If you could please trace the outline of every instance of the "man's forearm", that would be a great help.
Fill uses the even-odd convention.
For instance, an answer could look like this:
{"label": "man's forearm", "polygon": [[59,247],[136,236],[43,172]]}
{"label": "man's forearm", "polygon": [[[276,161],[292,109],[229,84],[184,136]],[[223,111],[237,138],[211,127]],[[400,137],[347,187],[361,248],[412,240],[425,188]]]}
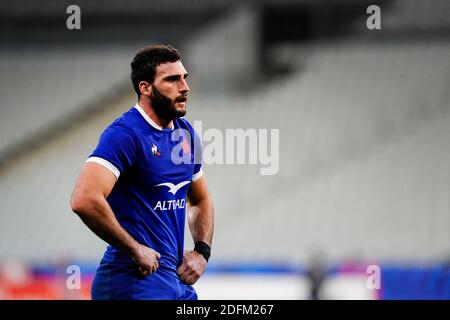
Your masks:
{"label": "man's forearm", "polygon": [[105,198],[99,198],[99,199],[88,201],[86,205],[75,211],[90,230],[92,230],[95,234],[108,243],[114,246],[124,252],[132,255],[134,250],[138,246],[138,242],[119,224],[111,208]]}
{"label": "man's forearm", "polygon": [[210,199],[205,199],[200,201],[194,205],[189,206],[188,219],[189,226],[193,237],[194,243],[198,241],[202,241],[206,243],[211,246],[212,242],[214,227],[214,210],[212,202]]}

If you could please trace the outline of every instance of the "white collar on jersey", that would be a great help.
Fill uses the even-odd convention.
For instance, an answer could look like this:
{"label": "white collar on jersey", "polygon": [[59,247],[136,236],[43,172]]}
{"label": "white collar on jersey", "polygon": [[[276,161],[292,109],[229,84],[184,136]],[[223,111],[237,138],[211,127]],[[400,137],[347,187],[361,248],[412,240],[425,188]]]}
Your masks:
{"label": "white collar on jersey", "polygon": [[[149,117],[139,104],[136,104],[135,107],[147,122],[153,127],[161,131],[164,129],[164,128],[160,126]],[[174,129],[174,125],[172,123],[172,127],[168,129]]]}

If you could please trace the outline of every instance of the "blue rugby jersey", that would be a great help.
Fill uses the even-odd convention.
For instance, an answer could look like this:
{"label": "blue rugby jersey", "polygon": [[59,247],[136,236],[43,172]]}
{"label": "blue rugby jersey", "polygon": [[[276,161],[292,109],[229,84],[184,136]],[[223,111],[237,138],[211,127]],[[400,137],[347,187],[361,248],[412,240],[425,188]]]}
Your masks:
{"label": "blue rugby jersey", "polygon": [[[107,127],[100,137],[98,145],[86,161],[99,163],[113,172],[118,179],[107,199],[121,226],[140,243],[161,253],[160,268],[166,268],[173,273],[182,261],[184,245],[185,216],[187,191],[191,183],[203,175],[199,154],[201,150],[199,137],[186,119],[182,118],[173,120],[173,128],[161,128],[137,104]],[[123,263],[128,264],[132,261],[130,257],[109,244],[101,263]],[[179,162],[184,158],[184,163]]]}

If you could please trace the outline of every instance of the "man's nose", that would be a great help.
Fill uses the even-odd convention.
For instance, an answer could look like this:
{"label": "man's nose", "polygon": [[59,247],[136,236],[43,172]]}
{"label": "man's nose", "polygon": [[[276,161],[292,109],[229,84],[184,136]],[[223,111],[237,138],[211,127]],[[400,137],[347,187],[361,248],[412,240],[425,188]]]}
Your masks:
{"label": "man's nose", "polygon": [[182,79],[180,88],[179,89],[180,93],[184,94],[188,92],[190,89],[185,79]]}

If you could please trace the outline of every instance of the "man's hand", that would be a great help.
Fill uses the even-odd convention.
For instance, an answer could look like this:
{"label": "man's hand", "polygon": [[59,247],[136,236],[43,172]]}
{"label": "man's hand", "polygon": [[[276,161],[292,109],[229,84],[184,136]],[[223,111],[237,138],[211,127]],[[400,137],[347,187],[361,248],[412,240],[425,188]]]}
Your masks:
{"label": "man's hand", "polygon": [[199,253],[195,251],[186,251],[185,249],[182,263],[177,270],[177,272],[181,280],[188,284],[192,285],[202,276],[205,271],[206,266],[207,262],[203,256]]}
{"label": "man's hand", "polygon": [[162,258],[159,253],[152,249],[143,245],[139,244],[135,250],[133,250],[132,257],[135,262],[139,267],[139,271],[143,276],[147,276],[155,272],[159,267],[158,259]]}

